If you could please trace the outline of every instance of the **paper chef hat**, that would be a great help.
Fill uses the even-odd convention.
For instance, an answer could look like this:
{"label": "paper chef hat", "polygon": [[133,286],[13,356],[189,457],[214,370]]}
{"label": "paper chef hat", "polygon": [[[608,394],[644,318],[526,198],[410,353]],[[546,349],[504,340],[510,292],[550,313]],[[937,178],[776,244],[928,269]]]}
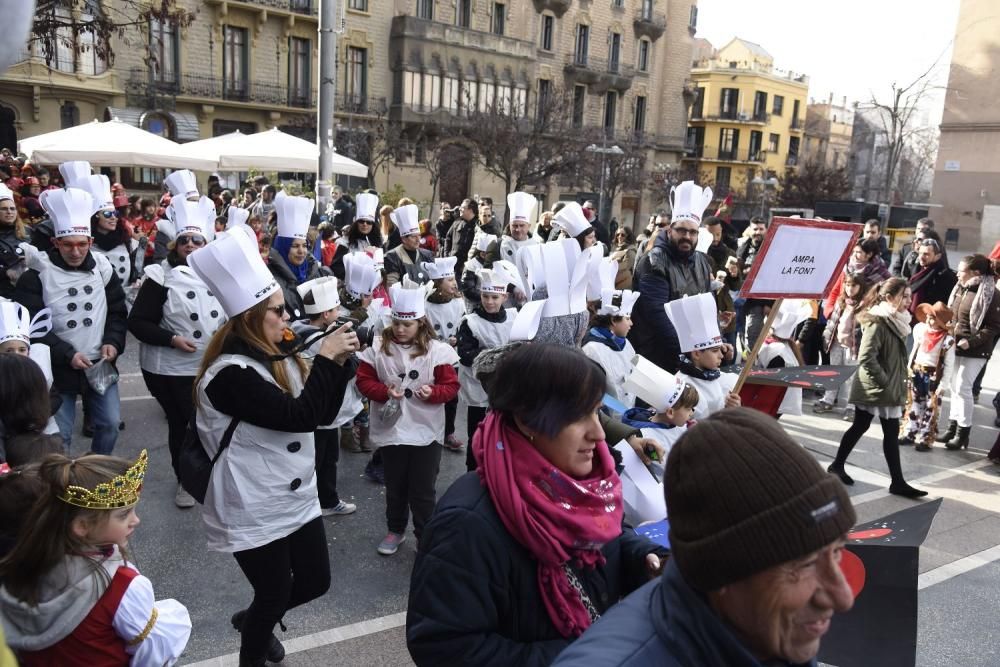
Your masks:
{"label": "paper chef hat", "polygon": [[215,207],[211,200],[203,196],[196,203],[182,198],[176,198],[172,200],[166,211],[169,220],[173,222],[175,229],[175,236],[187,233],[201,235],[207,240],[214,238],[214,229]]}
{"label": "paper chef hat", "polygon": [[640,355],[636,355],[632,360],[633,368],[625,383],[623,388],[625,392],[633,393],[652,407],[656,412],[661,413],[675,405],[682,395],[686,385],[679,377],[666,371]]}
{"label": "paper chef hat", "polygon": [[601,305],[598,313],[604,315],[609,315],[613,317],[630,317],[635,304],[641,293],[629,290],[602,290]]}
{"label": "paper chef hat", "polygon": [[477,239],[475,250],[482,252],[487,252],[491,244],[497,241],[498,237],[493,234],[481,234]]}
{"label": "paper chef hat", "polygon": [[542,244],[533,244],[523,246],[517,250],[515,257],[516,265],[524,280],[526,287],[525,293],[530,299],[535,290],[545,287],[545,279],[544,266],[542,258]]}
{"label": "paper chef hat", "polygon": [[20,340],[29,344],[31,338],[41,338],[51,331],[52,325],[50,308],[42,308],[32,319],[27,308],[16,302],[8,301],[0,301],[0,343],[12,340]]}
{"label": "paper chef hat", "polygon": [[355,221],[360,219],[372,221],[376,219],[377,213],[379,206],[379,196],[369,193],[360,193],[355,197],[356,209]]}
{"label": "paper chef hat", "polygon": [[374,262],[370,256],[364,252],[355,252],[344,256],[345,276],[345,290],[356,300],[365,295],[371,295],[374,290],[381,282],[381,278],[375,268]]}
{"label": "paper chef hat", "polygon": [[410,204],[396,209],[392,212],[390,217],[396,226],[401,237],[419,233],[419,210],[417,205]]}
{"label": "paper chef hat", "polygon": [[706,349],[722,345],[723,341],[718,324],[718,312],[716,303],[712,294],[705,293],[686,297],[665,304],[664,308],[676,331],[679,339],[681,352]]}
{"label": "paper chef hat", "polygon": [[789,339],[793,337],[795,328],[802,322],[809,318],[813,312],[810,302],[804,299],[784,299],[780,307],[779,311],[772,325],[772,332],[775,337],[783,339]]}
{"label": "paper chef hat", "polygon": [[113,196],[111,192],[111,186],[109,178],[105,175],[101,174],[93,174],[85,177],[79,180],[75,186],[86,191],[90,194],[94,201],[95,212],[103,210],[114,210]]}
{"label": "paper chef hat", "polygon": [[384,268],[384,249],[380,247],[374,248],[371,247],[366,250],[373,261],[374,268],[377,272],[381,272]]}
{"label": "paper chef hat", "polygon": [[604,257],[603,248],[596,244],[583,250],[579,261],[587,263],[587,301],[600,301],[604,289],[614,289],[614,279],[618,271],[618,262],[610,258]]}
{"label": "paper chef hat", "polygon": [[4,184],[0,182],[0,201],[5,200],[14,200],[14,195],[12,191]]}
{"label": "paper chef hat", "polygon": [[580,204],[576,202],[568,202],[555,216],[552,221],[552,224],[557,226],[564,230],[569,237],[574,238],[587,231],[592,229],[592,225],[586,217]]}
{"label": "paper chef hat", "polygon": [[389,290],[392,304],[392,317],[399,320],[414,321],[425,316],[425,292],[422,288],[408,289],[401,284],[397,283],[391,286]]}
{"label": "paper chef hat", "polygon": [[707,187],[703,189],[691,181],[685,181],[678,185],[671,187],[669,199],[672,213],[671,222],[682,220],[691,221],[700,225],[704,211],[711,202],[713,195],[712,189]]}
{"label": "paper chef hat", "polygon": [[431,262],[422,262],[421,266],[427,274],[430,280],[434,280],[455,277],[455,269],[458,257],[452,256],[450,257],[438,258]]}
{"label": "paper chef hat", "polygon": [[90,219],[95,209],[94,200],[90,193],[85,190],[71,187],[63,190],[53,189],[43,191],[38,198],[40,203],[53,222],[55,238],[75,235],[91,237]]}
{"label": "paper chef hat", "polygon": [[253,231],[248,227],[237,227],[231,231],[220,234],[218,240],[192,252],[188,259],[188,264],[214,294],[220,303],[228,318],[233,318],[264,300],[280,288],[261,257]]}
{"label": "paper chef hat", "polygon": [[507,287],[511,282],[510,278],[505,271],[495,271],[491,269],[483,269],[478,272],[480,280],[480,293],[505,295],[507,292]]}
{"label": "paper chef hat", "polygon": [[524,192],[514,192],[507,195],[508,210],[509,208],[511,222],[518,221],[531,222],[533,219],[533,213],[537,203],[537,199],[531,194]]}
{"label": "paper chef hat", "polygon": [[171,173],[164,179],[164,183],[172,197],[176,197],[193,198],[199,196],[195,175],[189,170],[183,169]]}
{"label": "paper chef hat", "polygon": [[545,274],[545,282],[547,293],[543,313],[545,317],[561,316],[582,312],[587,308],[587,295],[589,262],[580,260],[584,255],[577,242],[571,238],[564,238],[541,246],[542,268]]}
{"label": "paper chef hat", "polygon": [[286,238],[301,239],[306,239],[315,204],[311,198],[300,196],[290,196],[280,191],[274,199],[275,210],[277,217],[277,236]]}
{"label": "paper chef hat", "polygon": [[[331,276],[324,276],[306,282],[296,287],[298,293],[303,300],[306,314],[319,314],[339,307],[341,303],[338,292],[338,280]],[[315,302],[310,305],[309,300]],[[308,298],[311,293],[311,299]]]}
{"label": "paper chef hat", "polygon": [[234,205],[230,205],[227,212],[227,222],[226,229],[229,230],[237,226],[246,225],[249,217],[249,210],[247,209],[240,208]]}
{"label": "paper chef hat", "polygon": [[70,161],[59,164],[59,170],[66,187],[80,187],[78,184],[81,180],[91,175],[92,170],[91,165],[88,161]]}

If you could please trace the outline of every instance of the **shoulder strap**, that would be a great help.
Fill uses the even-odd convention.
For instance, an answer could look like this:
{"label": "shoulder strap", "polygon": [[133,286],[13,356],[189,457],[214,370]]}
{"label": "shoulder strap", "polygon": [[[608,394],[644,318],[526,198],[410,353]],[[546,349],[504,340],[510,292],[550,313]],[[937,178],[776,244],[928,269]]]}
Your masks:
{"label": "shoulder strap", "polygon": [[234,432],[240,421],[237,417],[233,417],[223,436],[218,450],[212,460],[213,467],[217,461],[221,454],[229,445],[233,436]]}

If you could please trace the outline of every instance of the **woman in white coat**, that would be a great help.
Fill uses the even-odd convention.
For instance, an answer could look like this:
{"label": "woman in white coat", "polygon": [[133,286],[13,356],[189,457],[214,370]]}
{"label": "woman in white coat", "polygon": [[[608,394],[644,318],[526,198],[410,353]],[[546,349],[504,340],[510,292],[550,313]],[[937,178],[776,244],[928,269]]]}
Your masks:
{"label": "woman in white coat", "polygon": [[215,294],[229,319],[209,341],[195,386],[197,432],[209,458],[220,452],[209,481],[203,512],[209,549],[232,553],[255,592],[250,607],[233,615],[232,623],[242,634],[239,664],[248,666],[281,661],[285,652],[272,630],[288,610],[325,594],[330,582],[329,557],[316,486],[314,430],[334,420],[355,367],[347,361],[359,342],[347,324],[325,337],[307,375],[305,363],[288,348],[296,344],[295,335],[288,329],[284,295],[260,257],[255,240],[240,227],[188,257],[190,266]]}

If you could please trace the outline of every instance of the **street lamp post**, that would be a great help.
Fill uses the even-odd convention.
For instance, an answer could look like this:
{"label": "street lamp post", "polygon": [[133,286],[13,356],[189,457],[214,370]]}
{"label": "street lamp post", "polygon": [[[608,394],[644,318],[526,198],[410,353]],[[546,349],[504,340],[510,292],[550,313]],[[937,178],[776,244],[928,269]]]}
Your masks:
{"label": "street lamp post", "polygon": [[624,155],[624,151],[617,145],[611,146],[591,144],[584,149],[588,152],[602,155],[600,184],[599,187],[599,196],[600,200],[599,207],[599,219],[608,220],[608,211],[605,211],[605,199],[604,192],[606,173],[606,162],[608,154],[618,156]]}
{"label": "street lamp post", "polygon": [[767,191],[767,188],[776,188],[779,183],[777,178],[772,176],[772,177],[765,179],[761,177],[756,177],[750,181],[752,185],[761,186],[761,198],[760,217],[763,218],[765,214],[765,207]]}

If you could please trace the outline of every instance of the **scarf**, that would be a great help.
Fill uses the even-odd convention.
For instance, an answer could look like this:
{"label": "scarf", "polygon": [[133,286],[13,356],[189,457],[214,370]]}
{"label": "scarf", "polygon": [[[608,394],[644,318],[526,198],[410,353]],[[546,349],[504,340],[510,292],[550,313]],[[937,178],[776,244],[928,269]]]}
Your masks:
{"label": "scarf", "polygon": [[698,368],[685,352],[679,355],[679,363],[678,370],[688,376],[698,379],[709,380],[718,380],[721,376],[721,369],[710,370]]}
{"label": "scarf", "polygon": [[597,442],[591,475],[585,479],[575,479],[553,467],[521,432],[499,414],[490,411],[473,437],[472,447],[481,480],[488,490],[495,508],[509,534],[538,560],[537,581],[550,621],[564,638],[577,637],[590,626],[591,620],[580,596],[571,585],[562,567],[571,561],[578,567],[593,568],[606,562],[600,548],[620,535],[623,512],[621,482],[615,471],[615,465],[606,442]]}
{"label": "scarf", "polygon": [[[973,335],[977,334],[981,328],[989,306],[992,302],[995,293],[996,285],[994,276],[973,276],[963,285],[956,284],[949,298],[949,304],[953,303],[959,293],[977,288],[971,306],[969,320],[969,325]],[[955,312],[957,318],[958,312],[957,306]]]}
{"label": "scarf", "polygon": [[928,286],[931,281],[940,271],[943,266],[942,260],[939,260],[933,264],[926,267],[922,267],[909,278],[909,284],[912,296],[909,309],[911,313],[915,318],[918,305],[927,301],[925,294]]}
{"label": "scarf", "polygon": [[855,341],[855,318],[858,301],[849,297],[845,297],[837,325],[837,342],[845,348],[853,350]]}
{"label": "scarf", "polygon": [[931,353],[940,343],[948,333],[946,329],[929,328],[928,326],[923,338],[922,350],[926,353]]}
{"label": "scarf", "polygon": [[886,301],[882,301],[869,309],[869,314],[873,317],[879,317],[885,320],[894,330],[899,336],[905,340],[911,332],[910,319],[910,315],[908,311],[899,312],[896,308]]}
{"label": "scarf", "polygon": [[272,246],[279,254],[287,267],[296,279],[297,284],[301,284],[306,281],[309,271],[308,254],[306,259],[298,266],[294,266],[289,259],[289,251],[295,239],[287,237],[276,236],[273,241]]}
{"label": "scarf", "polygon": [[625,349],[626,338],[614,335],[608,328],[600,327],[592,327],[589,333],[595,337],[611,341],[616,347],[619,352]]}

